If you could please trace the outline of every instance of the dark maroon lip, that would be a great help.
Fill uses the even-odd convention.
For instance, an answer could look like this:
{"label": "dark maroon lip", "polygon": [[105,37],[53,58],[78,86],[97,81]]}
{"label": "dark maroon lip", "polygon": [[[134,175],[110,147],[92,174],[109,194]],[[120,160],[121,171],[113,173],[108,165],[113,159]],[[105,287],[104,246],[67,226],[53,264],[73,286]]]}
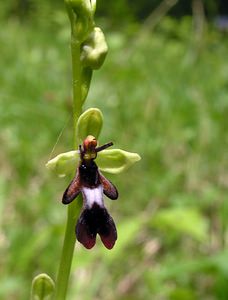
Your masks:
{"label": "dark maroon lip", "polygon": [[112,218],[109,214],[106,208],[100,206],[95,203],[92,208],[83,210],[78,220],[76,227],[76,236],[78,241],[83,244],[84,248],[90,249],[94,246],[96,242],[96,238],[97,234],[99,234],[102,242],[107,249],[112,249],[117,239],[117,232],[115,224]]}

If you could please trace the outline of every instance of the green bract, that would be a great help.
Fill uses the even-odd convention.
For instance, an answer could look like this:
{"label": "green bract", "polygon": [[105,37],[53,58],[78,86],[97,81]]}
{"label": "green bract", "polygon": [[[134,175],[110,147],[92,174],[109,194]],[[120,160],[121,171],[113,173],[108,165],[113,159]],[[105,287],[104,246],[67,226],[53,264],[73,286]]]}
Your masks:
{"label": "green bract", "polygon": [[83,104],[87,96],[89,89],[92,76],[92,71],[91,67],[84,67],[82,68],[81,77],[81,92],[82,102]]}
{"label": "green bract", "polygon": [[[110,150],[104,150],[98,153],[96,160],[100,170],[108,173],[117,174],[122,172],[129,168],[133,164],[141,159],[137,153],[133,153],[129,152],[119,149],[112,149]],[[82,143],[85,138],[89,135],[93,136],[97,139],[99,135],[102,128],[103,122],[103,117],[100,109],[92,108],[87,110],[80,116],[78,120],[76,129],[77,137]],[[60,154],[54,158],[49,161],[46,165],[48,169],[55,172],[58,176],[62,177],[68,174],[72,174],[75,171],[80,159],[79,152],[78,150],[75,150]]]}
{"label": "green bract", "polygon": [[44,274],[40,274],[34,278],[32,283],[31,300],[46,300],[50,299],[54,292],[55,286],[53,281],[48,275],[43,273]]}
{"label": "green bract", "polygon": [[81,55],[80,59],[81,59],[83,66],[88,66],[92,68],[93,69],[99,69],[102,65],[108,51],[108,47],[106,42],[105,37],[102,31],[99,27],[94,27],[93,30],[85,41],[82,45]]}

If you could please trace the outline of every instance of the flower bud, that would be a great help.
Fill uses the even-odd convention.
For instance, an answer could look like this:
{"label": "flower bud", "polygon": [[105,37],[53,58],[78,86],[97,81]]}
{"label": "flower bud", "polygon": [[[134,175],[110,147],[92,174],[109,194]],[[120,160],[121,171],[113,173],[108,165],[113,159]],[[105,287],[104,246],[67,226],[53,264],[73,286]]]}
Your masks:
{"label": "flower bud", "polygon": [[94,23],[93,18],[96,6],[96,1],[84,0],[65,0],[65,1],[72,26],[72,32],[74,36],[74,38],[80,42],[82,42],[85,40],[92,29],[94,25]]}
{"label": "flower bud", "polygon": [[102,31],[99,27],[94,27],[92,32],[89,35],[82,45],[81,57],[81,61],[84,66],[89,66],[93,69],[99,69],[102,65],[108,51],[108,47],[106,42],[105,37]]}
{"label": "flower bud", "polygon": [[44,274],[40,274],[34,278],[32,283],[31,300],[46,300],[51,299],[52,294],[54,293],[55,285],[53,281],[48,275],[43,273]]}

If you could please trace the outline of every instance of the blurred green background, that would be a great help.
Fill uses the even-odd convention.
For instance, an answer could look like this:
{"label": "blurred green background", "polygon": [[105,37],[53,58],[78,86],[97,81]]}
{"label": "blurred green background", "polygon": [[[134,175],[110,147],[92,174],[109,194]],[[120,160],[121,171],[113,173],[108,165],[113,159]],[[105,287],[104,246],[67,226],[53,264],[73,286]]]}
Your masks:
{"label": "blurred green background", "polygon": [[[228,176],[228,46],[227,19],[217,17],[228,13],[227,4],[223,1],[125,0],[97,1],[96,23],[105,33],[109,47],[109,53],[103,67],[94,73],[90,91],[85,107],[98,107],[103,111],[105,124],[100,139],[100,144],[113,140],[115,147],[140,153],[142,160],[125,173],[117,176],[106,175],[118,186],[120,197],[117,203],[106,200],[106,204],[117,224],[119,239],[113,251],[105,250],[98,239],[96,247],[89,251],[77,243],[73,264],[68,299],[92,300],[142,300],[198,300],[228,300],[228,251],[227,247],[228,227],[228,205],[227,198]],[[66,207],[61,204],[61,196],[71,178],[60,179],[48,173],[44,165],[51,156],[72,149],[71,90],[70,25],[61,0],[10,0],[0,2],[0,70],[0,166],[0,300],[28,300],[32,278],[41,272],[46,272],[55,279],[62,246],[66,216]],[[53,148],[61,131],[66,126],[53,152]]]}

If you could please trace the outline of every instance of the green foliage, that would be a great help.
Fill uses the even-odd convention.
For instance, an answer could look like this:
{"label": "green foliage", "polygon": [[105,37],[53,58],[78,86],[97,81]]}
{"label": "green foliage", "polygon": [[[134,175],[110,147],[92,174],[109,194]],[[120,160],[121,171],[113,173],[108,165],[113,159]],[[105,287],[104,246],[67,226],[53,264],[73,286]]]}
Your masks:
{"label": "green foliage", "polygon": [[[97,15],[106,18],[107,23],[117,26],[130,23],[133,21],[137,21],[144,20],[156,8],[161,4],[161,0],[143,0],[139,1],[135,0],[116,0],[114,1],[100,1],[97,10]],[[55,10],[62,10],[64,6],[62,0],[9,0],[0,2],[0,17],[2,16],[6,18],[19,18],[22,22],[32,21],[30,20],[40,23],[47,22],[47,27],[53,12],[53,7]],[[220,14],[224,15],[226,13],[220,10],[222,8],[227,10],[227,4],[221,3],[215,0],[208,0],[203,2],[207,15],[214,17]],[[179,17],[192,14],[192,1],[178,1],[169,13],[170,15]],[[68,0],[69,3],[73,2],[76,10],[80,3],[80,0]],[[89,2],[88,0],[86,4],[80,9],[84,12],[88,12]]]}
{"label": "green foliage", "polygon": [[[113,251],[105,250],[98,241],[95,249],[89,252],[77,245],[77,255],[73,263],[69,300],[78,295],[78,299],[87,300],[96,298],[110,300],[169,299],[224,300],[228,298],[227,281],[228,277],[227,228],[228,205],[226,200],[227,180],[227,122],[228,104],[227,99],[228,87],[227,83],[228,63],[227,40],[209,26],[199,47],[195,44],[190,17],[177,22],[165,17],[154,33],[144,32],[145,38],[139,41],[136,33],[130,41],[126,32],[110,32],[106,35],[110,52],[102,69],[95,74],[87,105],[102,108],[106,125],[102,133],[100,144],[112,138],[116,148],[130,149],[141,154],[143,161],[125,174],[111,178],[121,193],[117,206],[106,200],[117,223],[119,238]],[[46,171],[45,165],[60,132],[69,118],[71,75],[69,67],[70,55],[66,45],[69,41],[67,18],[60,14],[56,19],[56,26],[45,31],[36,26],[24,26],[12,21],[0,29],[1,55],[0,65],[2,72],[0,98],[0,140],[1,144],[0,215],[0,298],[8,300],[23,300],[29,298],[31,279],[35,274],[48,270],[52,279],[56,273],[64,232],[65,208],[59,201],[70,179],[60,179],[55,185]],[[52,155],[72,149],[71,140],[72,133],[65,129]]]}
{"label": "green foliage", "polygon": [[186,207],[186,208],[175,207],[171,208],[161,209],[152,220],[152,226],[156,227],[165,232],[169,234],[187,235],[200,241],[204,241],[207,239],[208,227],[206,221],[196,209]]}

